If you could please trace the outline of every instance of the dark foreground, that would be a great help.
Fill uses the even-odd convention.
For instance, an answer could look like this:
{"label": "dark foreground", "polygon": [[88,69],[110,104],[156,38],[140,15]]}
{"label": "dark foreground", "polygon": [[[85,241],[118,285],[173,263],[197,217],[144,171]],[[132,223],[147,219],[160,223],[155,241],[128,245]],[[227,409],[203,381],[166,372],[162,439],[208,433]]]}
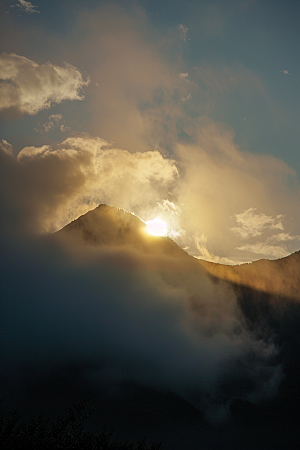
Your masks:
{"label": "dark foreground", "polygon": [[28,415],[25,407],[22,415],[16,412],[7,414],[4,400],[1,406],[6,418],[1,420],[1,446],[7,450],[16,448],[47,449],[63,448],[68,449],[131,450],[232,449],[298,449],[300,442],[300,429],[299,391],[283,391],[277,399],[256,405],[246,401],[237,400],[223,401],[228,414],[226,419],[222,424],[212,425],[205,421],[200,413],[191,405],[172,393],[163,393],[132,385],[115,387],[117,391],[90,401],[83,400],[74,406],[65,408],[64,414],[57,417],[49,406],[54,407],[55,398],[44,409],[49,415],[36,414]]}

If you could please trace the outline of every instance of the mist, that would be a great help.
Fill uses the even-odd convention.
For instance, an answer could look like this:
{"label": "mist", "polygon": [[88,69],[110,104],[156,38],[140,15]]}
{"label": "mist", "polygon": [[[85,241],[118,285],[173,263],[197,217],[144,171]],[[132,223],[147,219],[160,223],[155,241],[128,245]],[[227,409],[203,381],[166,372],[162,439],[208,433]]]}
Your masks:
{"label": "mist", "polygon": [[[84,386],[96,391],[125,382],[133,382],[156,389],[170,390],[191,403],[211,420],[217,420],[218,414],[215,410],[221,396],[228,395],[256,402],[275,395],[281,378],[281,368],[276,358],[278,349],[272,340],[259,339],[248,331],[238,307],[234,292],[225,283],[214,284],[203,271],[187,274],[187,267],[181,260],[176,263],[167,257],[146,255],[131,248],[92,248],[72,245],[53,236],[8,236],[2,246],[2,298],[1,327],[4,337],[1,352],[2,397],[10,399],[34,398],[38,393],[40,401],[56,391],[55,383],[44,392],[38,391],[38,386],[61,373],[71,385],[77,378],[77,390]],[[232,389],[227,390],[232,379]]]}

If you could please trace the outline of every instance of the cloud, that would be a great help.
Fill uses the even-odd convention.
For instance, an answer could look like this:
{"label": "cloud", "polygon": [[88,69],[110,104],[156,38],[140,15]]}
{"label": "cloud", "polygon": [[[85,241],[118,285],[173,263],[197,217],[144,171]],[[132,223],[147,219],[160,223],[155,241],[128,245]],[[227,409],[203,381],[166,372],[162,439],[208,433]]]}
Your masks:
{"label": "cloud", "polygon": [[208,238],[203,234],[201,235],[196,235],[194,236],[196,247],[198,253],[193,255],[195,258],[200,259],[207,261],[212,262],[219,264],[232,265],[236,264],[236,260],[230,259],[226,257],[221,257],[212,253],[208,250],[207,245]]}
{"label": "cloud", "polygon": [[287,241],[291,240],[300,239],[300,236],[296,235],[290,235],[290,233],[279,233],[272,236],[267,240],[272,241]]}
{"label": "cloud", "polygon": [[288,71],[284,69],[285,70],[280,71],[284,73],[284,75],[291,75]]}
{"label": "cloud", "polygon": [[246,244],[236,248],[239,250],[245,251],[249,251],[256,254],[263,255],[266,257],[277,258],[275,259],[281,258],[287,256],[289,252],[288,251],[286,246],[276,246],[263,242],[258,242],[254,244]]}
{"label": "cloud", "polygon": [[[238,227],[232,227],[231,229],[235,234],[240,235],[243,240],[265,235],[267,231],[276,230],[284,230],[282,219],[285,217],[281,214],[277,214],[275,218],[262,213],[259,214],[255,213],[256,208],[250,208],[242,213],[234,215],[238,223]],[[290,254],[286,245],[273,245],[272,243],[280,242],[295,241],[299,240],[299,236],[288,233],[278,233],[263,237],[260,242],[246,244],[237,247],[238,250],[243,251],[247,251],[273,258],[281,258]]]}
{"label": "cloud", "polygon": [[187,73],[180,73],[178,74],[179,78],[180,78],[185,81],[189,83],[190,81],[188,80],[189,74]]}
{"label": "cloud", "polygon": [[68,127],[62,124],[60,127],[60,130],[63,132],[71,131],[72,130],[71,127]]}
{"label": "cloud", "polygon": [[36,147],[32,146],[24,147],[20,152],[17,157],[18,160],[21,160],[23,158],[30,157],[34,157],[36,156],[45,154],[49,149],[51,147],[48,145],[44,145],[41,147]]}
{"label": "cloud", "polygon": [[0,142],[0,146],[1,150],[11,155],[12,155],[13,149],[12,145],[6,141],[7,140],[2,139],[2,145]]}
{"label": "cloud", "polygon": [[[84,111],[81,116],[81,126],[90,134],[114,142],[114,146],[132,151],[142,151],[156,149],[164,153],[174,154],[177,142],[193,142],[197,133],[199,117],[206,114],[212,117],[219,108],[228,110],[228,104],[224,105],[224,98],[229,95],[242,97],[242,102],[249,100],[253,101],[253,94],[264,95],[264,87],[259,77],[241,64],[230,66],[223,64],[210,64],[203,62],[197,67],[187,69],[177,51],[178,64],[173,65],[173,47],[179,43],[173,32],[172,37],[155,30],[146,14],[139,8],[124,11],[115,7],[103,4],[92,12],[83,11],[79,14],[73,29],[69,29],[67,40],[56,40],[55,51],[59,53],[60,60],[68,60],[77,67],[84,67],[93,81],[89,89],[89,100],[80,106]],[[181,78],[178,74],[188,74],[190,76]]]}
{"label": "cloud", "polygon": [[[46,231],[58,229],[75,218],[101,203],[113,204],[131,211],[135,209],[150,214],[149,205],[156,205],[157,199],[165,196],[167,191],[178,176],[178,171],[173,160],[164,158],[158,151],[129,153],[125,150],[117,149],[103,139],[86,136],[79,136],[66,139],[56,146],[44,145],[40,147],[30,146],[24,147],[18,155],[17,159],[2,152],[2,175],[4,189],[7,193],[7,208],[6,217],[9,222],[10,210],[19,210],[19,221],[21,227],[22,217],[27,226]],[[17,222],[13,219],[13,227],[17,226]]]}
{"label": "cloud", "polygon": [[181,24],[179,24],[178,27],[181,36],[184,41],[187,41],[188,28],[185,26]]}
{"label": "cloud", "polygon": [[63,119],[61,118],[63,117],[62,114],[54,114],[50,116],[49,117],[49,122],[43,125],[45,133],[46,132],[48,132],[53,129],[59,125],[58,122]]}
{"label": "cloud", "polygon": [[[8,169],[3,168],[4,188],[11,197],[11,202],[19,206],[28,226],[50,232],[58,229],[101,203],[111,204],[132,212],[145,221],[150,220],[158,216],[167,223],[173,239],[195,257],[226,264],[253,260],[253,249],[268,252],[264,256],[288,254],[298,249],[298,238],[285,240],[285,248],[270,250],[271,243],[288,236],[298,236],[296,219],[299,209],[299,188],[293,171],[281,161],[271,157],[243,152],[235,145],[230,130],[205,120],[199,128],[198,145],[179,144],[176,150],[176,159],[164,157],[156,150],[145,152],[131,152],[117,148],[106,140],[83,134],[70,137],[55,145],[26,146],[19,153],[17,159],[9,159]],[[254,247],[258,237],[262,247]],[[19,222],[11,219],[13,228]],[[249,239],[249,246],[244,246],[245,239]],[[17,186],[23,194],[17,194]],[[40,206],[33,209],[33,203]],[[199,240],[202,235],[206,240]]]}
{"label": "cloud", "polygon": [[[198,122],[198,134],[195,138],[195,143],[189,144],[181,143],[176,146],[177,163],[180,175],[177,187],[168,198],[181,208],[182,213],[171,220],[175,227],[186,230],[186,235],[176,241],[183,247],[189,247],[189,253],[196,257],[208,258],[217,262],[217,258],[227,258],[227,260],[239,262],[252,260],[253,254],[245,252],[248,247],[243,247],[243,240],[260,237],[263,242],[275,232],[283,230],[283,215],[285,230],[293,235],[299,234],[297,222],[299,207],[299,184],[294,171],[282,161],[267,155],[253,154],[241,149],[235,144],[233,131],[222,124],[216,124],[207,118]],[[297,250],[298,242],[288,241],[287,253]],[[202,243],[199,251],[199,238],[203,234],[208,241]],[[243,254],[236,247],[243,248]]]}
{"label": "cloud", "polygon": [[[48,120],[49,121],[44,124],[43,125],[43,130],[39,130],[35,128],[35,132],[36,131],[41,134],[45,132],[46,133],[54,129],[59,126],[59,122],[61,121],[63,117],[62,114],[53,114],[49,116]],[[68,128],[63,125],[60,126],[61,131],[64,131]]]}
{"label": "cloud", "polygon": [[157,203],[161,210],[166,211],[168,211],[169,214],[174,215],[178,215],[181,211],[180,207],[174,203],[166,199],[165,199],[160,202],[157,202]]}
{"label": "cloud", "polygon": [[32,3],[24,0],[18,0],[19,2],[19,4],[13,5],[11,5],[12,8],[17,7],[23,9],[21,10],[29,14],[36,13],[40,13],[40,11],[36,10],[37,6],[32,5]]}
{"label": "cloud", "polygon": [[[89,101],[81,103],[80,117],[91,135],[103,138],[102,150],[97,155],[85,153],[87,148],[95,145],[92,138],[65,143],[65,150],[76,150],[77,157],[84,154],[91,174],[83,174],[84,184],[68,201],[64,199],[64,206],[52,214],[52,219],[42,220],[44,229],[54,230],[102,202],[122,207],[147,221],[160,214],[177,235],[174,239],[196,257],[204,257],[197,246],[197,238],[203,234],[207,239],[205,247],[211,261],[250,261],[254,254],[235,249],[243,245],[241,233],[233,233],[231,228],[243,229],[235,223],[235,216],[252,207],[274,219],[278,213],[284,214],[285,231],[298,236],[297,223],[299,207],[299,186],[294,171],[280,160],[264,154],[252,154],[237,146],[233,130],[225,124],[214,122],[211,118],[226,96],[236,94],[246,101],[256,95],[265,96],[264,86],[258,76],[241,64],[231,66],[202,63],[199,67],[187,69],[184,65],[172,67],[167,58],[162,36],[154,33],[145,14],[141,11],[130,13],[103,6],[97,10],[80,14],[74,28],[68,35],[68,43],[56,42],[61,60],[69,58],[76,67],[84,67],[94,81]],[[159,173],[165,172],[165,184],[156,177],[140,177],[137,172],[148,173],[151,157],[155,162],[169,161],[165,167],[160,166]],[[161,208],[163,200],[172,203],[177,209],[178,214],[172,214],[170,210]],[[54,157],[54,150],[64,149],[61,143],[57,148],[53,145],[49,155],[42,156],[49,161]],[[288,240],[287,251],[296,251],[298,243]],[[259,235],[266,241],[273,229],[265,228],[267,236]],[[37,149],[49,143],[45,140],[36,144]],[[185,82],[186,78],[177,74],[188,74],[190,83]],[[120,163],[125,164],[124,175],[120,169]],[[101,52],[102,59],[91,57]],[[169,177],[170,161],[174,170]],[[67,131],[64,123],[60,131]],[[65,111],[60,109],[65,119]]]}
{"label": "cloud", "polygon": [[[152,143],[156,132],[152,128],[153,123],[145,113],[145,109],[151,108],[153,98],[160,96],[164,97],[164,93],[173,85],[177,72],[170,68],[160,49],[161,39],[153,30],[146,14],[139,8],[133,9],[131,13],[122,10],[111,5],[102,5],[91,13],[87,11],[82,12],[68,36],[69,45],[61,43],[61,57],[66,61],[68,57],[75,66],[84,67],[93,81],[87,112],[88,118],[86,125],[91,135],[100,136],[109,141],[113,141],[115,146],[132,151],[147,151],[158,147]],[[79,45],[72,45],[76,41]],[[90,55],[103,55],[95,57]]]}
{"label": "cloud", "polygon": [[252,207],[239,214],[235,214],[236,222],[237,220],[238,226],[236,227],[232,227],[230,230],[240,235],[243,239],[247,239],[250,237],[255,237],[260,235],[267,229],[276,229],[283,230],[284,228],[282,223],[280,219],[284,216],[278,214],[277,217],[273,218],[262,213],[257,214],[255,213],[256,209]]}
{"label": "cloud", "polygon": [[64,67],[56,66],[48,62],[45,64],[40,65],[24,57],[13,54],[2,53],[0,56],[0,79],[1,77],[0,92],[1,97],[0,104],[0,110],[14,110],[21,114],[26,114],[33,115],[44,109],[48,109],[54,104],[60,103],[65,100],[83,100],[84,96],[81,92],[84,86],[89,85],[89,79],[84,80],[80,71],[72,65],[65,63]]}

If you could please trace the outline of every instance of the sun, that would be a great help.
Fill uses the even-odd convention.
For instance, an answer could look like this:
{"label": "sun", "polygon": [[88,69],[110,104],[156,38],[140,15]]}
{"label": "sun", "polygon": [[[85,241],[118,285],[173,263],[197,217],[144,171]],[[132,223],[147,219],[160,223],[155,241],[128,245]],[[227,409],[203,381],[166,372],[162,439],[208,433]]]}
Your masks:
{"label": "sun", "polygon": [[164,236],[167,234],[168,228],[167,224],[162,220],[158,218],[156,218],[152,220],[146,222],[147,232],[152,235],[157,236]]}

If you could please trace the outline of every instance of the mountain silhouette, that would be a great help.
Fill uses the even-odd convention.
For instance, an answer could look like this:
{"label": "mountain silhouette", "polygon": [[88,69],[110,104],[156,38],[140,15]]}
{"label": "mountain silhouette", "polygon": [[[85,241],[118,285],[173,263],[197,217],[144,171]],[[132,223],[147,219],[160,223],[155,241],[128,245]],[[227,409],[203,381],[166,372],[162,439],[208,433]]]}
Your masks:
{"label": "mountain silhouette", "polygon": [[151,236],[147,233],[145,223],[133,214],[118,208],[102,204],[72,222],[56,233],[59,237],[68,239],[73,245],[102,246],[114,247],[118,249],[129,248],[138,251],[147,256],[154,256],[158,270],[161,258],[165,258],[163,265],[164,272],[163,277],[166,282],[175,288],[183,288],[189,292],[191,308],[197,309],[197,298],[199,290],[194,288],[199,279],[204,283],[206,274],[215,283],[222,283],[227,286],[235,293],[239,307],[250,331],[260,335],[263,328],[270,335],[274,334],[278,343],[282,348],[282,353],[286,371],[285,380],[299,389],[298,372],[300,365],[300,251],[283,258],[276,260],[261,260],[246,264],[232,266],[209,262],[192,257],[168,237]]}
{"label": "mountain silhouette", "polygon": [[[119,433],[120,437],[140,438],[140,432],[152,439],[162,439],[166,450],[203,448],[260,449],[298,448],[299,443],[300,357],[300,251],[279,260],[262,260],[247,264],[228,266],[205,261],[192,257],[168,237],[151,236],[147,233],[145,223],[135,215],[121,209],[102,204],[72,222],[53,235],[65,242],[72,248],[82,247],[94,250],[107,248],[136,254],[139,264],[151,261],[151,270],[157,271],[165,284],[186,293],[186,306],[205,323],[212,324],[205,331],[205,339],[216,334],[218,323],[226,320],[226,311],[227,291],[234,297],[239,319],[247,333],[257,342],[271,342],[279,349],[269,368],[281,366],[283,376],[276,397],[253,403],[248,400],[247,394],[253,387],[250,374],[260,365],[259,359],[246,361],[246,370],[244,378],[240,377],[239,369],[231,379],[225,376],[220,385],[220,395],[218,399],[230,413],[231,421],[221,427],[216,428],[205,421],[202,413],[189,402],[173,392],[143,385],[131,380],[125,381],[107,391],[105,387],[89,392],[99,407],[99,412],[92,425],[96,431],[99,423],[105,422]],[[56,392],[58,386],[63,386],[62,397],[69,395],[70,400],[75,393],[85,389],[80,377],[76,378],[76,370],[80,374],[80,368],[71,367],[73,384],[65,381],[69,377],[63,372],[43,380],[40,388],[42,394]],[[87,304],[88,310],[88,286],[84,285]],[[43,398],[37,391],[37,398]]]}
{"label": "mountain silhouette", "polygon": [[124,210],[103,204],[101,204],[93,210],[81,216],[56,233],[57,235],[66,237],[73,240],[78,244],[85,244],[91,246],[98,246],[131,247],[148,254],[152,254],[186,258],[190,256],[176,244],[173,240],[168,237],[160,236],[153,236],[147,233],[146,228],[146,224],[136,216]]}

